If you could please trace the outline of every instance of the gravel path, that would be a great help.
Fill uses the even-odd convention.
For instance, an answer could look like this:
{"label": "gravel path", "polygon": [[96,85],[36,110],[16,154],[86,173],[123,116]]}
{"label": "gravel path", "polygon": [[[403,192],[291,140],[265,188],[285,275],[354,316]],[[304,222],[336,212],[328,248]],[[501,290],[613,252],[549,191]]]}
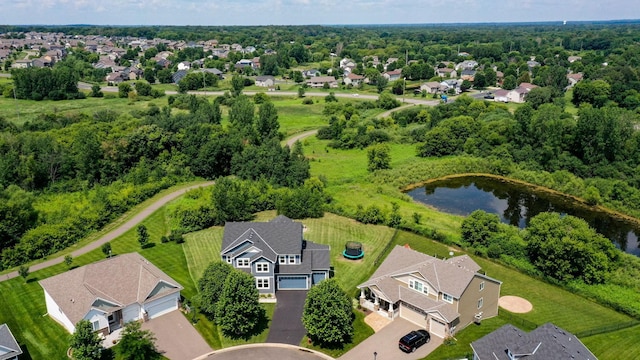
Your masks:
{"label": "gravel path", "polygon": [[[137,225],[154,212],[164,205],[182,195],[188,191],[196,188],[210,186],[215,183],[211,181],[178,190],[168,194],[159,199],[155,202],[118,227],[98,239],[71,253],[71,256],[78,257],[100,247],[104,244],[120,236]],[[29,268],[30,273],[55,265],[62,263],[64,260],[64,256],[60,256],[34,265]],[[0,282],[19,276],[18,272],[14,271],[6,274],[0,278]]]}

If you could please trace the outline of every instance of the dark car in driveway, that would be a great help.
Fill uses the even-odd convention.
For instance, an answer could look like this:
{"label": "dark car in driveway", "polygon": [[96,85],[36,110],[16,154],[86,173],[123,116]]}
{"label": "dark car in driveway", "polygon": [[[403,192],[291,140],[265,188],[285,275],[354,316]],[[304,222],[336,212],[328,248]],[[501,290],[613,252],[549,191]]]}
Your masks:
{"label": "dark car in driveway", "polygon": [[418,348],[426,343],[430,342],[430,334],[425,330],[422,329],[418,330],[412,331],[404,336],[399,340],[399,349],[407,353],[414,352]]}

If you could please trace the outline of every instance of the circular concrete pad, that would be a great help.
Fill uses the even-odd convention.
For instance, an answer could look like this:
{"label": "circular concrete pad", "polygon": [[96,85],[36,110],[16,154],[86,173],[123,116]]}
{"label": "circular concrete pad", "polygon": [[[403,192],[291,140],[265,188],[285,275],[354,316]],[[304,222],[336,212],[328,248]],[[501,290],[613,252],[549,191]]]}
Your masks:
{"label": "circular concrete pad", "polygon": [[525,313],[530,312],[533,308],[532,304],[527,300],[523,298],[516,296],[503,296],[499,298],[499,306],[506,310],[515,313]]}
{"label": "circular concrete pad", "polygon": [[272,360],[276,359],[281,360],[332,360],[334,359],[324,354],[292,345],[282,344],[266,344],[252,344],[233,347],[215,351],[209,354],[197,358],[197,360],[244,360],[248,359],[255,360]]}

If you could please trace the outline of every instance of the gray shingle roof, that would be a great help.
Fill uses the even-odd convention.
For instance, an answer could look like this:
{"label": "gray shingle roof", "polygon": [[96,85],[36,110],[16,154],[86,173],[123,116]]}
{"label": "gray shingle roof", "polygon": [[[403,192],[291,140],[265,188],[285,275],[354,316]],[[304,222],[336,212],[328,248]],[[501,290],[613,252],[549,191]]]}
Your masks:
{"label": "gray shingle roof", "polygon": [[302,224],[283,216],[279,216],[269,222],[227,222],[225,225],[222,246],[222,253],[224,254],[239,244],[247,240],[246,231],[251,230],[261,238],[276,254],[301,254],[302,246]]}
{"label": "gray shingle roof", "polygon": [[528,333],[526,333],[512,325],[508,324],[473,342],[471,346],[479,360],[509,360],[508,351],[515,355],[519,355],[521,360],[562,360],[570,359],[581,360],[598,360],[592,352],[574,335],[551,323],[547,323]]}
{"label": "gray shingle roof", "polygon": [[[141,304],[184,289],[181,285],[137,253],[130,253],[117,256],[71,270],[66,272],[40,281],[40,284],[54,300],[73,324],[82,319],[94,305],[97,300],[102,299],[116,306],[112,308],[125,307],[136,302]],[[155,288],[162,283],[170,284],[169,288],[157,294],[152,294]]]}
{"label": "gray shingle roof", "polygon": [[10,330],[7,324],[2,324],[0,327],[0,360],[11,359],[23,353],[16,340]]}

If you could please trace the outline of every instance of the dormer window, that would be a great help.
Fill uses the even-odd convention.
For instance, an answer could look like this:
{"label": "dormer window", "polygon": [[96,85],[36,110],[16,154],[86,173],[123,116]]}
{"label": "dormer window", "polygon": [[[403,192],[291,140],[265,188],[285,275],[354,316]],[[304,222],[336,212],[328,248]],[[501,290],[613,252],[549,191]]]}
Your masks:
{"label": "dormer window", "polygon": [[249,258],[240,258],[236,260],[236,266],[240,268],[244,268],[249,267]]}
{"label": "dormer window", "polygon": [[418,280],[410,279],[409,282],[409,288],[413,289],[417,291],[428,295],[429,291],[429,287]]}
{"label": "dormer window", "polygon": [[284,255],[279,255],[279,264],[286,264],[286,256]]}
{"label": "dormer window", "polygon": [[288,256],[288,260],[289,264],[296,264],[296,257],[294,256],[290,256],[292,255]]}

